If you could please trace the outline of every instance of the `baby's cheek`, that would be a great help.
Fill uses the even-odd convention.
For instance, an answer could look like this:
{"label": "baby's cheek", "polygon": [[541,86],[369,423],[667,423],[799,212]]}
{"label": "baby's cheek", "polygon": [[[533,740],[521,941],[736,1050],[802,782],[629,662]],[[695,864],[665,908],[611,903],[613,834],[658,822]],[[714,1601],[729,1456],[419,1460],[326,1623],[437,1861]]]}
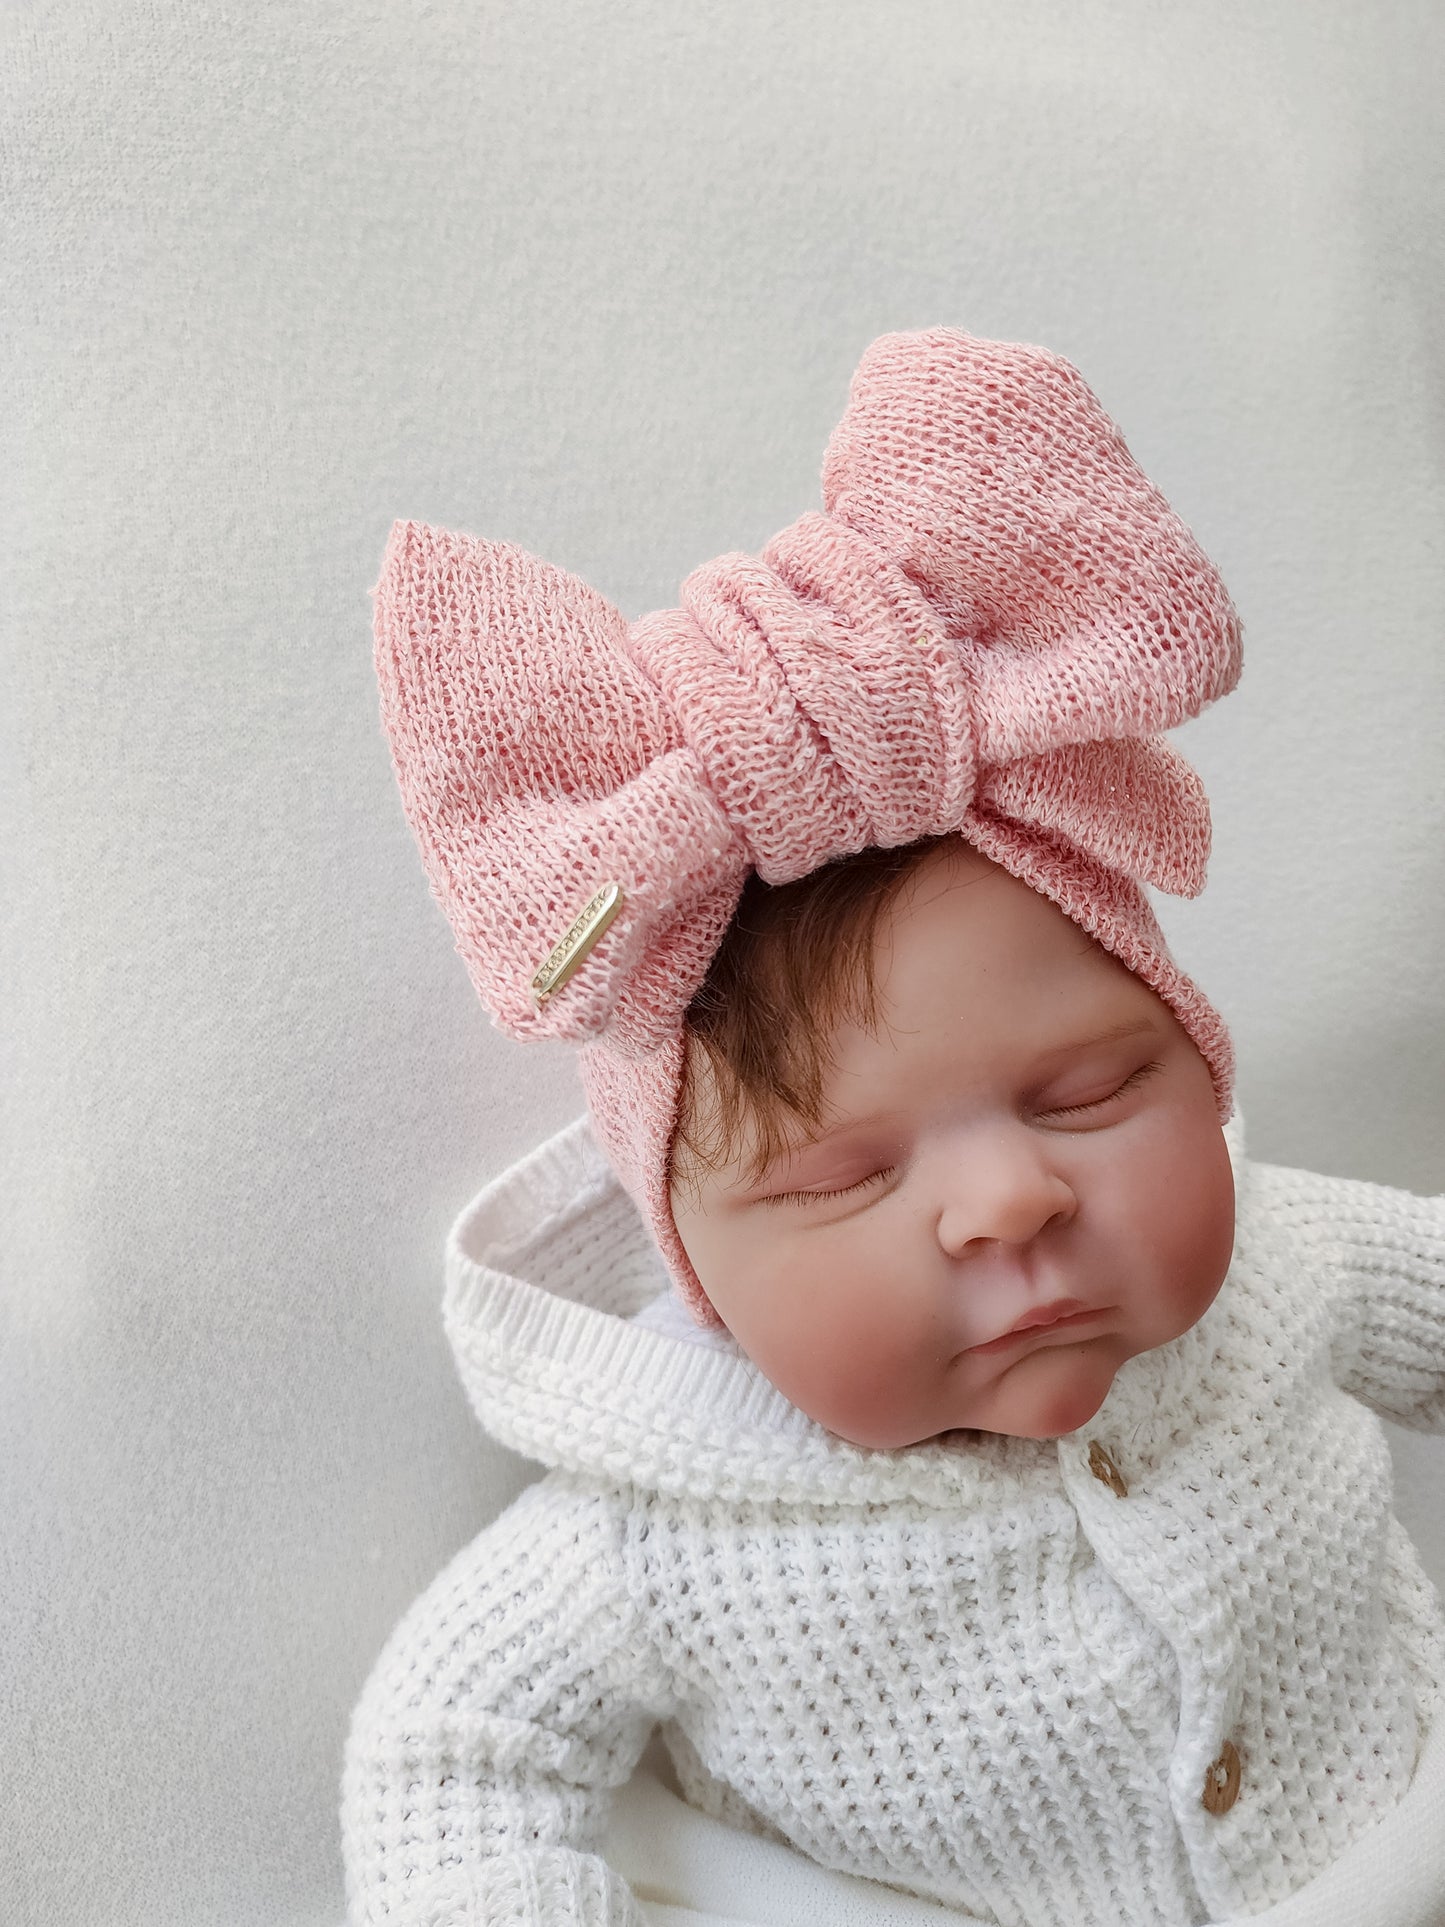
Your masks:
{"label": "baby's cheek", "polygon": [[773,1380],[808,1415],[849,1441],[877,1450],[914,1443],[937,1428],[938,1369],[895,1325],[889,1328],[870,1318],[853,1324],[836,1318],[829,1332],[815,1334],[806,1351],[793,1351],[789,1383],[778,1377]]}
{"label": "baby's cheek", "polygon": [[1158,1229],[1159,1242],[1167,1254],[1166,1293],[1171,1321],[1180,1332],[1202,1317],[1219,1289],[1231,1259],[1235,1227],[1235,1202],[1232,1176],[1225,1153],[1210,1144],[1207,1155],[1182,1172],[1170,1192],[1175,1208],[1167,1213]]}
{"label": "baby's cheek", "polygon": [[821,1337],[809,1360],[810,1391],[819,1402],[828,1402],[839,1412],[847,1411],[857,1414],[878,1413],[896,1389],[898,1377],[897,1361],[886,1343],[870,1342],[867,1331],[841,1321]]}

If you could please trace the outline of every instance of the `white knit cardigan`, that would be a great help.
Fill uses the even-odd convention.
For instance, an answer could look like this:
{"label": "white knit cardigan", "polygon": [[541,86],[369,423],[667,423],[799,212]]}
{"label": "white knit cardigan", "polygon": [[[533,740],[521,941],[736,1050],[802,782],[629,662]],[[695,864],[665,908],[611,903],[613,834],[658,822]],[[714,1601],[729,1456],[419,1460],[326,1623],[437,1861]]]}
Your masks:
{"label": "white knit cardigan", "polygon": [[1414,1428],[1445,1429],[1445,1200],[1245,1162],[1232,1126],[1239,1206],[1235,1258],[1217,1301],[1191,1332],[1123,1366],[1099,1415],[1079,1432],[1044,1442],[968,1433],[889,1453],[848,1446],[793,1408],[729,1341],[667,1314],[662,1263],[581,1118],[484,1189],[460,1217],[448,1241],[446,1322],[470,1400],[493,1436],[552,1469],[443,1570],[391,1636],[354,1714],[343,1779],[343,1844],[352,1927],[481,1927],[495,1923],[637,1927],[637,1903],[597,1851],[608,1806],[659,1722],[688,1800],[720,1818],[785,1840],[823,1865],[901,1887],[1006,1927],[1187,1927],[1254,1914],[1305,1885],[1402,1798],[1445,1683],[1445,1616],[1391,1505],[1391,1463],[1377,1412]]}

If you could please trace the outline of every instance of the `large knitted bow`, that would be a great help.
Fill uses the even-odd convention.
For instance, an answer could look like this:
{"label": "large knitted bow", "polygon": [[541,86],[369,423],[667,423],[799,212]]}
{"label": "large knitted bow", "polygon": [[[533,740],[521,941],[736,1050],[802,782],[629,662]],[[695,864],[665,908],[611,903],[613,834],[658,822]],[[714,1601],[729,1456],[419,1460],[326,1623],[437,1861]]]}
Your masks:
{"label": "large knitted bow", "polygon": [[1194,771],[1157,736],[1232,688],[1240,672],[1239,624],[1222,582],[1190,533],[1134,462],[1121,436],[1073,365],[1045,350],[938,329],[879,337],[864,354],[822,464],[824,513],[807,512],[754,555],[724,554],[683,581],[680,606],[631,623],[584,581],[516,547],[403,522],[394,525],[375,595],[381,707],[408,818],[476,989],[500,1027],[519,1039],[597,1039],[634,1056],[676,1032],[752,869],[779,884],[852,852],[993,822],[1179,895],[1201,888],[1209,841],[1208,807]]}

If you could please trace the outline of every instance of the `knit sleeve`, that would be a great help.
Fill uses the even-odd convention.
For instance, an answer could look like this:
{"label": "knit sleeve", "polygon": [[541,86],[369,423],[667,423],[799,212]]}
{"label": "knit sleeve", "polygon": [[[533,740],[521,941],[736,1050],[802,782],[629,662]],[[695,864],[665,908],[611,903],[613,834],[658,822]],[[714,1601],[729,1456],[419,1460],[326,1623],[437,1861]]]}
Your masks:
{"label": "knit sleeve", "polygon": [[626,1884],[596,1853],[613,1791],[628,1779],[666,1702],[644,1648],[626,1574],[626,1513],[620,1502],[574,1489],[556,1473],[532,1486],[448,1566],[408,1612],[385,1645],[353,1715],[343,1770],[341,1819],[350,1927],[641,1927],[641,1916]]}
{"label": "knit sleeve", "polygon": [[1339,1284],[1336,1371],[1340,1386],[1389,1420],[1420,1431],[1445,1431],[1445,1196],[1427,1197],[1368,1182],[1316,1177],[1303,1186],[1302,1203],[1330,1257]]}

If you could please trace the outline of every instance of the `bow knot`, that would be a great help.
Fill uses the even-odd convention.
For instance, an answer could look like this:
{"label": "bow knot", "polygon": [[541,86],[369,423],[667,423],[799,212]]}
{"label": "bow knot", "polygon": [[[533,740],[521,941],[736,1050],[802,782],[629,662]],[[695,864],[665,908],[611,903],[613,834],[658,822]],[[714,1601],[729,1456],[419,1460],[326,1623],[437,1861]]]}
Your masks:
{"label": "bow knot", "polygon": [[660,690],[755,869],[770,884],[792,881],[831,859],[870,846],[892,847],[957,827],[974,790],[975,762],[963,660],[946,647],[926,598],[860,534],[825,516],[810,512],[771,540],[758,557],[729,553],[697,569],[682,583],[681,608],[646,617],[631,632],[633,658]]}

